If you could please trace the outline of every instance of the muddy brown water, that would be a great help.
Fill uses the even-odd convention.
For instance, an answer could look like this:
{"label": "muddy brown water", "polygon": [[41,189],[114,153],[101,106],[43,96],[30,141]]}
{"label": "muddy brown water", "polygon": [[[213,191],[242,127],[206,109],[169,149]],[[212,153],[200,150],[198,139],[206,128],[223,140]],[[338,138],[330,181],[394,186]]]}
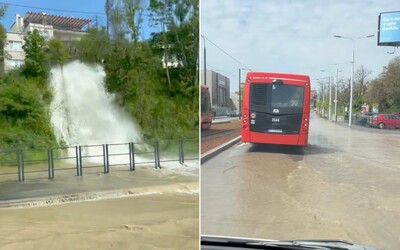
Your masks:
{"label": "muddy brown water", "polygon": [[348,128],[317,118],[312,118],[310,125],[310,144],[306,149],[296,150],[290,147],[264,146],[240,144],[224,152],[219,156],[203,164],[201,174],[201,212],[202,234],[222,235],[284,240],[289,239],[338,239],[373,246],[379,249],[400,249],[400,181],[400,134],[377,133]]}
{"label": "muddy brown water", "polygon": [[[95,173],[85,175],[81,177],[73,176],[58,176],[54,180],[40,179],[34,179],[23,183],[13,182],[0,183],[1,190],[0,223],[0,249],[198,249],[199,241],[199,199],[198,168],[191,166],[181,166],[164,164],[164,168],[157,170],[150,168],[138,168],[136,172],[123,171],[114,171],[109,174]],[[70,198],[79,195],[78,199]],[[7,194],[9,199],[3,199]]]}

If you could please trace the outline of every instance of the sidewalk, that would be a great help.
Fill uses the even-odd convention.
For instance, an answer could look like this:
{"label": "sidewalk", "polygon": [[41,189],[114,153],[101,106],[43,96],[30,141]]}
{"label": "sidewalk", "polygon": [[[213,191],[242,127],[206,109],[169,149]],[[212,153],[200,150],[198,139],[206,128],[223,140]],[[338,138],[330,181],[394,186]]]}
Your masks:
{"label": "sidewalk", "polygon": [[71,174],[59,174],[54,179],[50,180],[46,178],[33,178],[23,182],[11,181],[0,181],[0,207],[4,206],[10,203],[17,203],[20,201],[25,201],[35,200],[39,198],[60,197],[64,196],[64,198],[73,197],[79,194],[90,194],[119,191],[120,190],[130,190],[135,193],[142,192],[157,192],[157,187],[164,186],[173,186],[186,183],[194,183],[198,182],[198,177],[194,172],[192,175],[179,173],[179,172],[166,169],[157,169],[141,166],[143,167],[137,167],[135,171],[130,171],[122,168],[118,169],[114,168],[110,173],[106,174],[100,172],[87,174],[82,176],[75,176]]}
{"label": "sidewalk", "polygon": [[315,114],[315,116],[316,118],[325,120],[325,121],[337,124],[339,126],[347,128],[354,130],[366,131],[369,132],[376,133],[393,134],[400,135],[400,129],[380,129],[363,126],[357,124],[355,118],[352,119],[352,123],[350,127],[349,125],[349,121],[347,120],[338,120],[337,122],[333,121],[329,121],[328,119],[324,118],[321,117]]}

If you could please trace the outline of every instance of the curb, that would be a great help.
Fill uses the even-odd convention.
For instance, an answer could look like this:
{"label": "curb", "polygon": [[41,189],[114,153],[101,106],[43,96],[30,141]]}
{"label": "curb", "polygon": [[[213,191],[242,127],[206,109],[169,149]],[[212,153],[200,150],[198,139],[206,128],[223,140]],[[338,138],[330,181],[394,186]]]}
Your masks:
{"label": "curb", "polygon": [[236,144],[240,142],[241,138],[241,136],[239,136],[235,138],[207,152],[202,155],[201,154],[201,159],[200,163],[202,164],[211,159],[220,153]]}
{"label": "curb", "polygon": [[161,195],[170,193],[185,194],[198,194],[198,182],[182,182],[177,184],[174,183],[165,185],[148,186],[117,189],[113,190],[95,191],[79,192],[67,194],[53,195],[44,196],[40,197],[13,199],[0,201],[0,210],[8,208],[12,209],[21,208],[27,208],[48,206],[91,201],[96,201],[132,197],[154,195]]}
{"label": "curb", "polygon": [[0,208],[26,208],[47,206],[52,205],[56,205],[84,201],[91,201],[103,199],[121,197],[129,195],[128,191],[120,190],[99,191],[85,192],[78,192],[69,194],[51,195],[41,197],[14,199],[0,201]]}

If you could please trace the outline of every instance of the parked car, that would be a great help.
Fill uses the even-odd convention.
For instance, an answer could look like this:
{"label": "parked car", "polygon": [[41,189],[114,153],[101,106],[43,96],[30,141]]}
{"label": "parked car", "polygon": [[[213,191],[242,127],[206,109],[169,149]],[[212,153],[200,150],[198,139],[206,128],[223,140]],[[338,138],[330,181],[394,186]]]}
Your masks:
{"label": "parked car", "polygon": [[377,115],[377,113],[369,112],[368,113],[364,113],[360,115],[357,115],[356,118],[356,124],[363,126],[367,126],[371,125],[368,123],[370,123],[370,119],[373,115]]}
{"label": "parked car", "polygon": [[396,115],[390,114],[379,114],[372,116],[372,118],[370,120],[370,126],[382,129],[385,128],[400,128],[400,117]]}
{"label": "parked car", "polygon": [[232,117],[238,117],[239,115],[239,111],[238,110],[234,110],[230,112],[229,116]]}

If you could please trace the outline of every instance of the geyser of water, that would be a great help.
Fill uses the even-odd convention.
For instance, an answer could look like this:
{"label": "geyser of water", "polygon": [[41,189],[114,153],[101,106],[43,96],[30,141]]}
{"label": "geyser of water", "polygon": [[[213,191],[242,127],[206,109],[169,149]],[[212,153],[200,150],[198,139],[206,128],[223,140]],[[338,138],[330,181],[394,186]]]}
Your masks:
{"label": "geyser of water", "polygon": [[54,94],[53,101],[51,105],[51,120],[56,137],[58,141],[62,141],[69,145],[87,145],[113,143],[119,143],[136,142],[141,141],[139,129],[132,118],[121,110],[113,101],[113,96],[106,93],[105,89],[103,85],[105,73],[101,66],[89,66],[83,63],[75,61],[64,65],[63,68],[59,67],[51,69],[51,84],[54,90]]}

